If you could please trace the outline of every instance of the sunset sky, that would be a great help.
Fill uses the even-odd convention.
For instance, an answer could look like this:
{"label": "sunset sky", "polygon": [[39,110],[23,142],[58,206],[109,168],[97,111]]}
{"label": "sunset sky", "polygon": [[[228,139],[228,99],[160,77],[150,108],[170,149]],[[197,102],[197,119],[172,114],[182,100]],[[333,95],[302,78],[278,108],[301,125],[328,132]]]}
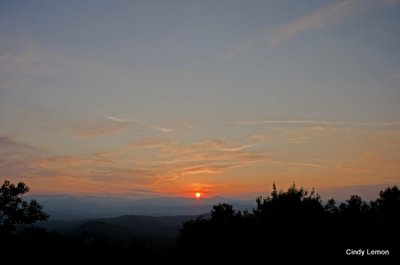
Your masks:
{"label": "sunset sky", "polygon": [[201,191],[205,196],[252,197],[270,192],[273,181],[284,189],[294,181],[297,185],[316,189],[319,193],[340,197],[343,191],[368,194],[375,199],[376,189],[400,183],[400,0],[289,1],[199,1],[8,1],[0,0],[0,180],[25,181],[34,193],[93,194],[135,196],[190,196]]}

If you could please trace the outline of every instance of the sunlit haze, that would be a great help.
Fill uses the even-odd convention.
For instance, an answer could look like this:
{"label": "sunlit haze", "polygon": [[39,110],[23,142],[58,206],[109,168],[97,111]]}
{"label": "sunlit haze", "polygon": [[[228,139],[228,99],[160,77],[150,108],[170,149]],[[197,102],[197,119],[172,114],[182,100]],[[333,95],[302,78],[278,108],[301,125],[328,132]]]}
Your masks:
{"label": "sunlit haze", "polygon": [[351,0],[345,1],[314,0],[310,1],[83,1],[0,1],[0,177],[14,182],[23,181],[37,194],[69,194],[116,195],[138,197],[207,197],[252,198],[270,193],[273,181],[280,188],[285,189],[292,183],[315,190],[324,196],[346,198],[350,194],[359,194],[366,198],[376,198],[381,188],[400,183],[400,1]]}

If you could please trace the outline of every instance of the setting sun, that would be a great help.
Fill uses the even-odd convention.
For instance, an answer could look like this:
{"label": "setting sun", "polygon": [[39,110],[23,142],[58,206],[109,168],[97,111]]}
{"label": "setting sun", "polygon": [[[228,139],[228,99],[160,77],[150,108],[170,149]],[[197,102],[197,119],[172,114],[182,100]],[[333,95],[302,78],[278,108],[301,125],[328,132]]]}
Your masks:
{"label": "setting sun", "polygon": [[198,191],[195,195],[196,198],[200,198],[201,197],[201,193],[199,192]]}

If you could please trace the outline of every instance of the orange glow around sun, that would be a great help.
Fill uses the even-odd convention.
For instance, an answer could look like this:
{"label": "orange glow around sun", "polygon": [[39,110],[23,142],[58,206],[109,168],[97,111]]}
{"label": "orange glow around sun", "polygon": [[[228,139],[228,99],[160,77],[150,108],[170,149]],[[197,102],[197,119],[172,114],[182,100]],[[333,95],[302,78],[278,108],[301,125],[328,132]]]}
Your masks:
{"label": "orange glow around sun", "polygon": [[195,197],[198,198],[202,197],[201,196],[201,194],[202,193],[199,192],[195,193]]}

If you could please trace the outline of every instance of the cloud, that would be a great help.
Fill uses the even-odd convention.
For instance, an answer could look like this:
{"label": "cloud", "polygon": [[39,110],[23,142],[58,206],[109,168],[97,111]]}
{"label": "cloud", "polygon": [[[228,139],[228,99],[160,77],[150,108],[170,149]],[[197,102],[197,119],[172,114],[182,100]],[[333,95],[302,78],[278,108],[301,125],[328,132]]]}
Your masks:
{"label": "cloud", "polygon": [[255,144],[250,144],[242,146],[231,148],[226,148],[220,150],[222,151],[235,152],[239,151],[255,146]]}
{"label": "cloud", "polygon": [[68,156],[55,156],[47,158],[44,158],[36,162],[35,165],[38,169],[51,170],[65,168],[71,169],[74,168],[88,164],[89,160],[79,156],[74,156],[70,155]]}
{"label": "cloud", "polygon": [[18,142],[11,136],[0,136],[0,176],[9,177],[13,177],[26,178],[29,174],[33,168],[33,163],[41,157],[41,152],[37,149],[26,144]]}
{"label": "cloud", "polygon": [[158,142],[156,141],[148,141],[144,143],[147,146],[159,149],[159,154],[163,154],[169,158],[164,160],[163,163],[171,164],[188,163],[186,162],[197,163],[221,163],[227,161],[239,161],[244,162],[250,160],[258,160],[263,154],[247,151],[245,150],[255,144],[247,145],[242,145],[219,139],[209,139],[207,140],[189,144],[180,144],[179,142],[167,141]]}
{"label": "cloud", "polygon": [[382,122],[378,123],[362,122],[351,122],[337,121],[315,120],[248,120],[246,121],[238,121],[236,124],[240,126],[249,126],[272,125],[326,125],[349,126],[355,126],[378,127],[383,127],[396,126],[394,127],[400,126],[400,122]]}
{"label": "cloud", "polygon": [[[162,183],[167,184],[176,181],[180,181],[188,176],[199,176],[221,174],[234,168],[245,167],[258,162],[265,158],[267,154],[257,151],[251,151],[247,149],[255,144],[245,145],[219,139],[209,139],[189,144],[184,144],[177,141],[156,139],[147,139],[132,145],[133,151],[139,155],[139,153],[142,160],[142,164],[152,168],[161,175],[154,180],[158,184]],[[145,150],[147,153],[140,153]]]}
{"label": "cloud", "polygon": [[[172,182],[178,182],[182,180],[186,177],[195,176],[200,176],[204,179],[206,175],[213,175],[222,174],[232,169],[237,168],[244,167],[250,164],[249,162],[241,161],[233,161],[221,163],[213,163],[209,161],[197,161],[191,166],[186,166],[183,164],[179,166],[174,168],[163,175],[155,179],[154,184],[169,184]],[[252,162],[257,162],[256,160]]]}
{"label": "cloud", "polygon": [[215,175],[222,174],[235,168],[245,167],[258,162],[265,158],[265,154],[248,150],[249,146],[219,139],[212,139],[186,144],[174,140],[162,139],[145,139],[133,144],[127,144],[114,149],[85,154],[59,155],[53,155],[47,156],[43,153],[34,151],[31,147],[15,141],[10,137],[0,137],[0,167],[2,174],[13,177],[29,176],[29,183],[33,184],[38,192],[59,191],[78,193],[85,192],[102,193],[111,190],[121,193],[131,192],[139,189],[157,192],[171,190],[177,184],[187,179],[194,179],[206,176],[216,181]]}
{"label": "cloud", "polygon": [[166,133],[170,133],[175,131],[178,129],[176,128],[163,127],[152,125],[150,126],[149,127],[149,128],[162,132]]}
{"label": "cloud", "polygon": [[275,137],[277,133],[275,132],[263,132],[261,133],[254,133],[250,135],[249,134],[246,138],[248,141],[260,143],[261,142],[269,141],[270,140],[274,138],[272,137]]}
{"label": "cloud", "polygon": [[323,6],[311,11],[305,15],[292,20],[281,26],[276,27],[275,29],[268,27],[256,36],[248,39],[244,41],[240,44],[224,51],[219,58],[222,62],[228,60],[253,47],[257,44],[267,43],[270,48],[278,46],[281,43],[299,34],[311,31],[319,30],[325,27],[341,21],[348,17],[353,16],[360,12],[365,12],[369,10],[372,10],[378,6],[389,7],[400,3],[400,0],[387,0],[383,1],[367,0],[338,0],[334,1],[331,1]]}
{"label": "cloud", "polygon": [[[238,175],[246,173],[250,179],[255,179],[261,168],[267,168],[266,175],[273,174],[279,175],[283,172],[297,172],[301,175],[309,174],[314,176],[321,174],[334,177],[350,178],[342,183],[348,183],[351,179],[365,176],[383,181],[382,174],[398,181],[399,163],[397,153],[399,138],[398,131],[384,131],[374,130],[368,132],[368,138],[377,142],[364,145],[363,138],[357,143],[358,135],[344,139],[339,147],[336,143],[333,153],[329,153],[330,145],[326,145],[328,154],[305,145],[299,147],[298,152],[278,141],[270,145],[272,153],[268,153],[259,141],[251,142],[248,136],[236,141],[224,139],[205,139],[187,143],[170,139],[156,138],[144,139],[100,152],[81,154],[48,156],[8,136],[0,137],[0,169],[3,175],[15,177],[27,176],[30,184],[40,192],[52,191],[102,193],[106,192],[127,193],[137,190],[148,190],[156,192],[180,192],[193,183],[202,182],[221,187],[231,180],[236,180]],[[297,143],[307,140],[300,138],[309,134],[318,138],[318,133],[326,133],[326,127],[308,121],[299,131],[286,127],[279,131],[283,134],[273,133],[273,137],[283,137]],[[351,148],[351,143],[358,147],[357,152],[363,148],[372,150],[357,159],[356,154],[349,153],[347,147]],[[335,141],[337,137],[328,137],[327,141]],[[246,186],[242,179],[237,185]],[[386,148],[394,151],[390,156]],[[238,170],[249,167],[249,170]],[[297,124],[291,120],[290,124]],[[375,145],[378,150],[374,151]]]}
{"label": "cloud", "polygon": [[153,194],[158,193],[158,192],[148,189],[141,189],[137,188],[135,189],[131,189],[130,192],[137,193],[135,192],[142,193],[148,193]]}
{"label": "cloud", "polygon": [[249,49],[253,46],[259,41],[259,36],[258,38],[254,38],[250,39],[243,43],[237,46],[230,48],[223,52],[219,58],[222,62],[229,60],[235,57],[244,51],[248,50]]}
{"label": "cloud", "polygon": [[125,119],[119,118],[112,116],[105,116],[105,118],[113,121],[125,123],[134,122],[141,123],[137,120],[133,119]]}
{"label": "cloud", "polygon": [[284,130],[284,133],[287,137],[287,141],[291,143],[298,144],[304,143],[310,140],[321,137],[328,134],[329,133],[334,133],[343,130],[341,130],[335,126],[329,125],[312,125],[310,126],[303,126],[294,130],[293,128],[288,128]]}
{"label": "cloud", "polygon": [[[81,191],[98,193],[111,192],[118,193],[131,192],[137,189],[147,189],[156,173],[151,167],[139,168],[135,163],[129,164],[118,155],[108,157],[106,160],[99,157],[98,153],[93,154],[71,155],[43,157],[31,163],[30,178],[36,183],[41,182],[47,189],[50,182],[58,186],[62,185],[65,190],[70,190],[75,193]],[[53,190],[58,187],[50,187]],[[114,151],[115,154],[119,152]]]}
{"label": "cloud", "polygon": [[212,192],[215,188],[216,186],[215,184],[203,183],[198,183],[196,182],[191,184],[189,190],[190,193],[199,192],[208,193]]}
{"label": "cloud", "polygon": [[123,123],[134,123],[143,127],[165,133],[170,133],[178,130],[178,128],[167,127],[156,125],[148,124],[139,120],[135,119],[128,119],[111,116],[105,116],[105,118],[116,122]]}
{"label": "cloud", "polygon": [[326,136],[330,134],[337,134],[349,129],[349,126],[341,126],[323,123],[323,121],[296,121],[292,120],[284,121],[270,120],[272,121],[244,121],[236,123],[238,126],[261,127],[265,128],[267,131],[263,132],[253,133],[244,138],[247,142],[256,144],[261,146],[265,144],[275,144],[283,141],[294,144],[302,144],[318,138]]}
{"label": "cloud", "polygon": [[34,152],[37,150],[29,145],[18,142],[14,140],[12,136],[0,136],[0,151],[3,152],[10,152],[23,153],[30,152],[28,153]]}
{"label": "cloud", "polygon": [[329,135],[337,137],[346,130],[353,130],[370,129],[371,131],[375,130],[386,131],[391,131],[400,129],[400,122],[361,122],[357,121],[353,122],[341,121],[315,120],[247,120],[233,123],[238,126],[251,127],[266,127],[269,131],[262,133],[253,133],[245,139],[251,143],[256,143],[261,144],[266,141],[270,142],[285,141],[294,144],[302,144],[318,138],[322,140],[328,140],[328,138],[322,138]]}
{"label": "cloud", "polygon": [[133,144],[134,147],[141,148],[158,148],[162,149],[167,148],[172,145],[179,143],[175,141],[171,141],[159,139],[143,139]]}
{"label": "cloud", "polygon": [[270,47],[274,47],[280,43],[294,36],[303,32],[320,29],[327,25],[332,24],[347,16],[354,14],[354,12],[367,5],[369,1],[361,0],[339,0],[337,1],[331,2],[299,18],[294,20],[279,28],[271,37],[267,39],[268,44],[269,42]]}
{"label": "cloud", "polygon": [[308,135],[306,136],[299,136],[293,137],[288,139],[288,143],[289,142],[297,144],[306,142],[308,140],[313,139],[318,136],[314,135]]}
{"label": "cloud", "polygon": [[86,176],[86,178],[104,183],[116,183],[119,185],[127,185],[131,186],[133,183],[137,185],[147,185],[151,183],[153,178],[156,177],[158,172],[151,168],[152,167],[139,168],[135,165],[130,167],[126,167],[117,162],[116,165],[111,165],[109,164],[106,166],[102,164],[94,164]]}
{"label": "cloud", "polygon": [[325,165],[321,164],[304,162],[296,162],[280,160],[267,160],[264,162],[271,164],[276,164],[289,166],[302,167],[306,167],[324,169],[329,169],[329,167]]}
{"label": "cloud", "polygon": [[195,174],[216,174],[224,172],[226,169],[231,168],[232,168],[232,165],[202,165],[198,166],[195,166],[191,167],[183,168],[178,171],[178,174],[182,175]]}

